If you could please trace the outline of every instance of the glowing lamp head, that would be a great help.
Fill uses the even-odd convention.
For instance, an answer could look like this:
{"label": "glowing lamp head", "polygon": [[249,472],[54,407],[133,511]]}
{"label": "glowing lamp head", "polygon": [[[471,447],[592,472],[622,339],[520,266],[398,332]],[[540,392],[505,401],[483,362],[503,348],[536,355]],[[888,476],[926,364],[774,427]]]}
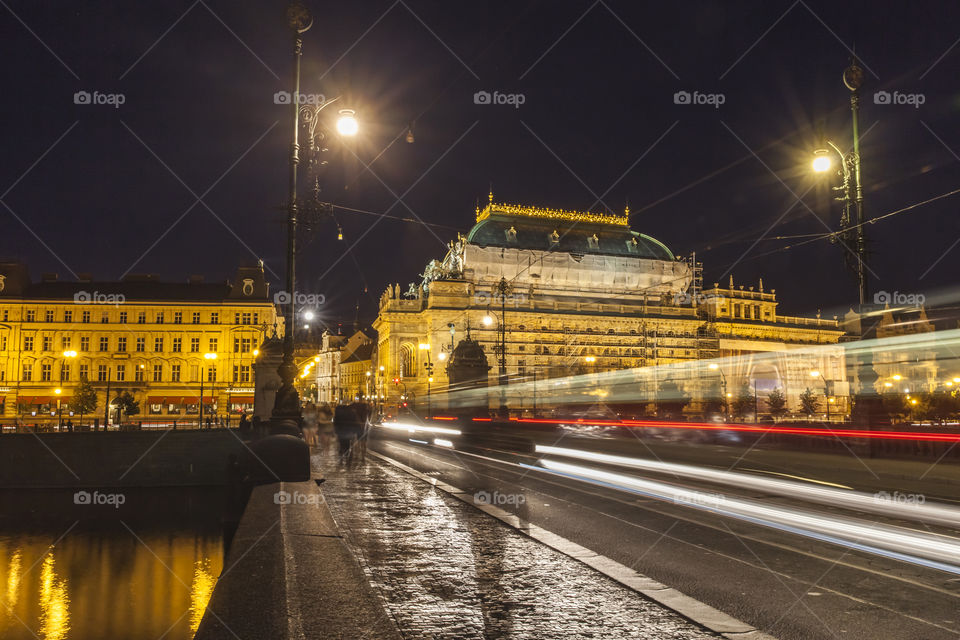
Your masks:
{"label": "glowing lamp head", "polygon": [[820,376],[820,372],[815,370],[809,372],[810,377],[815,378]]}
{"label": "glowing lamp head", "polygon": [[309,321],[313,319],[314,318],[314,314],[312,311],[308,310],[304,312],[304,318]]}
{"label": "glowing lamp head", "polygon": [[708,366],[709,369],[714,370],[715,370],[719,369],[719,365],[716,363],[710,363]]}
{"label": "glowing lamp head", "polygon": [[77,356],[77,352],[74,350],[68,350],[63,352],[63,357],[68,358],[73,358]]}
{"label": "glowing lamp head", "polygon": [[212,352],[208,353],[204,353],[204,358],[210,360],[214,360],[217,358],[217,354]]}
{"label": "glowing lamp head", "polygon": [[828,149],[819,149],[814,152],[814,157],[812,163],[813,170],[818,173],[823,173],[829,171],[832,165],[832,161]]}
{"label": "glowing lamp head", "polygon": [[900,381],[902,378],[902,376],[898,374],[896,374],[892,376],[892,379],[896,381]]}
{"label": "glowing lamp head", "polygon": [[422,350],[428,350],[430,349],[430,345],[427,343],[420,343],[419,345],[419,349]]}
{"label": "glowing lamp head", "polygon": [[490,326],[494,323],[492,316],[488,315],[487,315],[483,317],[482,321],[485,326]]}
{"label": "glowing lamp head", "polygon": [[60,395],[62,393],[62,389],[60,388],[56,388],[54,391],[54,392],[56,395]]}
{"label": "glowing lamp head", "polygon": [[338,133],[343,136],[355,136],[359,130],[359,124],[355,116],[355,111],[351,109],[341,109],[339,113],[340,114],[336,124]]}
{"label": "glowing lamp head", "polygon": [[595,362],[596,359],[595,356],[587,356],[583,359],[587,362],[590,363]]}
{"label": "glowing lamp head", "polygon": [[441,353],[438,354],[438,358],[440,361],[444,361],[446,358],[447,357],[446,353],[441,352]]}

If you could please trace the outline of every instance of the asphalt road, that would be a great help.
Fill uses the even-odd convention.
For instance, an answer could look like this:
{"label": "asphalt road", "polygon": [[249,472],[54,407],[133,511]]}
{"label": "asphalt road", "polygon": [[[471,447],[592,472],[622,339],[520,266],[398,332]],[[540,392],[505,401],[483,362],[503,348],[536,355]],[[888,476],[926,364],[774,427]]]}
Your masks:
{"label": "asphalt road", "polygon": [[[507,438],[488,436],[472,437],[375,429],[371,449],[434,478],[486,499],[528,521],[617,561],[781,639],[842,638],[884,638],[935,639],[960,637],[960,573],[902,560],[712,511],[709,497],[728,505],[741,501],[843,521],[850,518],[867,523],[875,530],[890,526],[952,544],[960,540],[960,532],[950,524],[917,521],[867,504],[865,510],[746,485],[721,483],[676,472],[616,467],[589,461],[555,458],[588,469],[609,471],[708,496],[706,503],[656,498],[543,470],[543,453],[535,453],[532,445],[538,443],[690,465],[702,469],[726,470],[732,467],[751,477],[782,479],[802,487],[868,491],[929,491],[928,505],[956,500],[956,464],[931,466],[928,461],[890,461],[776,451],[750,450],[689,443],[628,442],[593,432],[558,434],[539,430]],[[960,554],[953,562],[951,546],[940,561],[960,565]],[[433,435],[450,441],[453,447],[433,445]]]}

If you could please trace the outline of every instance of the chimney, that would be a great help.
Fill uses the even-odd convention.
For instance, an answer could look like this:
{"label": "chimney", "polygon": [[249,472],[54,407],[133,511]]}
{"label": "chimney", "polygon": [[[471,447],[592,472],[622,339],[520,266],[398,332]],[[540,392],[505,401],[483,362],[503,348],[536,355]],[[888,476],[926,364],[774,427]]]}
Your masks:
{"label": "chimney", "polygon": [[88,272],[82,272],[77,274],[77,280],[80,282],[92,282],[93,278],[92,274]]}
{"label": "chimney", "polygon": [[53,272],[43,273],[41,276],[41,282],[58,282],[58,274]]}

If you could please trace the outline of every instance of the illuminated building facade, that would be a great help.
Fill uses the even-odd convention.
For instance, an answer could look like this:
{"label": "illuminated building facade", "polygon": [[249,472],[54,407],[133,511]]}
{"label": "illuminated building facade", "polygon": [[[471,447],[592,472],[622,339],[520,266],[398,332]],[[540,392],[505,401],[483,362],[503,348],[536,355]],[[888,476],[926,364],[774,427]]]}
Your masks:
{"label": "illuminated building facade", "polygon": [[374,342],[364,331],[357,331],[351,336],[335,335],[324,331],[320,352],[316,356],[316,364],[314,368],[318,402],[322,403],[335,404],[341,401],[352,401],[376,392],[378,380],[372,373],[372,364]]}
{"label": "illuminated building facade", "polygon": [[[385,365],[389,400],[395,403],[401,389],[389,382],[398,377],[420,399],[426,391],[427,363],[434,365],[434,390],[446,388],[448,382],[444,362],[466,331],[483,346],[491,364],[489,386],[497,385],[499,341],[505,342],[505,363],[509,380],[543,379],[578,374],[639,368],[718,357],[725,385],[731,388],[748,380],[762,395],[776,387],[786,391],[790,408],[798,407],[797,395],[808,386],[818,388],[810,379],[815,370],[833,384],[831,394],[845,389],[844,351],[837,343],[843,333],[836,320],[779,316],[775,291],[730,286],[703,290],[700,264],[678,259],[661,241],[630,229],[627,215],[607,215],[495,203],[492,194],[469,233],[450,243],[445,258],[428,262],[420,282],[406,289],[391,285],[382,296],[375,328],[378,332],[378,365]],[[784,352],[772,365],[769,356],[754,362],[753,354]],[[510,287],[502,297],[496,292],[501,281]],[[515,398],[510,403],[529,406],[531,399]],[[834,345],[811,350],[814,345]]]}
{"label": "illuminated building facade", "polygon": [[101,282],[82,275],[75,282],[60,281],[52,273],[33,283],[24,264],[0,262],[0,422],[48,422],[57,420],[58,401],[63,417],[72,416],[71,400],[80,380],[86,378],[99,394],[95,415],[103,417],[108,386],[111,399],[128,390],[140,404],[137,420],[197,419],[202,389],[205,416],[251,410],[254,390],[252,365],[265,334],[282,333],[282,322],[270,298],[262,266],[239,268],[233,281],[206,284],[197,276],[184,283],[161,282],[153,276],[130,276],[119,282]]}

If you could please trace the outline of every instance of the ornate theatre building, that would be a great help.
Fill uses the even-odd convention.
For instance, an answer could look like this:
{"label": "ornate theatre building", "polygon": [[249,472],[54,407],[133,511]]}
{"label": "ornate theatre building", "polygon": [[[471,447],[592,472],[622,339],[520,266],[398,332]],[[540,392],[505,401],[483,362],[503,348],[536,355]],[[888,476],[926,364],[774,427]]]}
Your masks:
{"label": "ornate theatre building", "polygon": [[[509,383],[642,368],[711,359],[713,372],[728,394],[747,383],[761,398],[774,388],[785,389],[791,409],[798,405],[797,394],[807,387],[837,397],[844,391],[845,365],[838,341],[843,333],[836,320],[778,315],[775,289],[735,286],[731,277],[728,286],[703,287],[700,265],[694,260],[680,260],[662,242],[629,228],[628,217],[495,203],[491,194],[486,206],[476,211],[476,223],[467,235],[450,242],[445,258],[427,263],[421,282],[405,290],[393,285],[382,296],[375,328],[378,332],[378,364],[385,367],[388,403],[395,403],[401,394],[421,401],[431,376],[433,392],[447,388],[446,364],[455,345],[468,335],[482,345],[490,363],[489,386],[497,385],[502,348]],[[518,398],[510,404],[528,406],[533,398]],[[836,397],[833,406],[839,409],[846,400]]]}

